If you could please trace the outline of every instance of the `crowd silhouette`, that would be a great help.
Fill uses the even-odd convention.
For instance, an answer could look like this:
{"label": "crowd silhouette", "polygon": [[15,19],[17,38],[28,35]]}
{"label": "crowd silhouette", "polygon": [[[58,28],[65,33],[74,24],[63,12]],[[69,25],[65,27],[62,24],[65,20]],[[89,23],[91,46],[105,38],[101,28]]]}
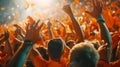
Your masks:
{"label": "crowd silhouette", "polygon": [[0,67],[120,67],[120,4],[120,0],[115,1],[111,1],[109,2],[105,0],[93,0],[88,3],[92,6],[93,10],[91,12],[90,10],[84,11],[85,15],[83,17],[76,20],[76,19],[73,13],[74,13],[70,5],[71,4],[64,5],[63,10],[68,16],[67,21],[64,22],[60,19],[54,18],[50,18],[43,21],[44,20],[38,19],[40,20],[35,20],[30,16],[26,17],[29,21],[23,25],[22,26],[18,24],[1,24],[0,27]]}

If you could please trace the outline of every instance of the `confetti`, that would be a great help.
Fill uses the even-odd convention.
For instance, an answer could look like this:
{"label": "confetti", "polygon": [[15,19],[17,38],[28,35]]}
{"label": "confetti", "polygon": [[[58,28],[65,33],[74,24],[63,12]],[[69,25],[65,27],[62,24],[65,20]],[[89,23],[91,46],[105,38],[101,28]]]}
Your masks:
{"label": "confetti", "polygon": [[4,11],[6,9],[3,7],[1,7],[1,10]]}

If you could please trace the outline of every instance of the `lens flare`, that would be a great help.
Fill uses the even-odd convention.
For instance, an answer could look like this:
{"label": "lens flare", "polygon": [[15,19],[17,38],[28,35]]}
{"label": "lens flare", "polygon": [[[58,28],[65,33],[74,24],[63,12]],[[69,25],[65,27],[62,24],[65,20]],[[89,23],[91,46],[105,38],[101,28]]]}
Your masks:
{"label": "lens flare", "polygon": [[45,9],[49,7],[52,7],[55,1],[53,0],[31,0],[32,3],[36,4],[37,8],[41,8],[44,9],[45,7]]}

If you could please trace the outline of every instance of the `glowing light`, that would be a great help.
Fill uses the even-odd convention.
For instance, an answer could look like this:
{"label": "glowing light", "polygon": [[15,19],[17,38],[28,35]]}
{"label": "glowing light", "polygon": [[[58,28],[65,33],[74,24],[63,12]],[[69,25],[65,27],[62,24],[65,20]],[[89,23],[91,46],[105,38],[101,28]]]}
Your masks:
{"label": "glowing light", "polygon": [[54,1],[55,0],[31,0],[29,1],[35,4],[40,8],[44,8],[51,7],[53,5]]}
{"label": "glowing light", "polygon": [[15,8],[13,7],[11,8],[12,12]]}
{"label": "glowing light", "polygon": [[1,9],[2,11],[6,9],[4,8],[3,6]]}
{"label": "glowing light", "polygon": [[18,9],[20,6],[21,5],[17,5]]}
{"label": "glowing light", "polygon": [[8,16],[9,21],[11,19],[13,18],[10,16]]}
{"label": "glowing light", "polygon": [[40,5],[44,7],[44,6],[47,7],[51,5],[52,1],[53,0],[37,0],[40,4]]}

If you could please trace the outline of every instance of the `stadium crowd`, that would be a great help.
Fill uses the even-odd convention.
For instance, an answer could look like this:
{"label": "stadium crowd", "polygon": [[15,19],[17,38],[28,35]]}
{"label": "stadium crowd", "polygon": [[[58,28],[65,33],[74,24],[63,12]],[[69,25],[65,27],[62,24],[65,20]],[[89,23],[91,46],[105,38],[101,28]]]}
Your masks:
{"label": "stadium crowd", "polygon": [[93,0],[88,3],[93,9],[92,11],[90,10],[84,11],[83,9],[84,14],[83,16],[76,19],[71,8],[70,4],[68,5],[64,5],[63,10],[68,16],[64,21],[61,19],[55,18],[51,18],[43,20],[39,19],[40,20],[35,20],[30,16],[27,17],[28,21],[24,24],[20,25],[16,23],[17,24],[11,24],[13,23],[7,24],[1,24],[0,27],[0,67],[120,67],[120,0],[113,2],[112,1],[108,4],[109,3],[105,0]]}

